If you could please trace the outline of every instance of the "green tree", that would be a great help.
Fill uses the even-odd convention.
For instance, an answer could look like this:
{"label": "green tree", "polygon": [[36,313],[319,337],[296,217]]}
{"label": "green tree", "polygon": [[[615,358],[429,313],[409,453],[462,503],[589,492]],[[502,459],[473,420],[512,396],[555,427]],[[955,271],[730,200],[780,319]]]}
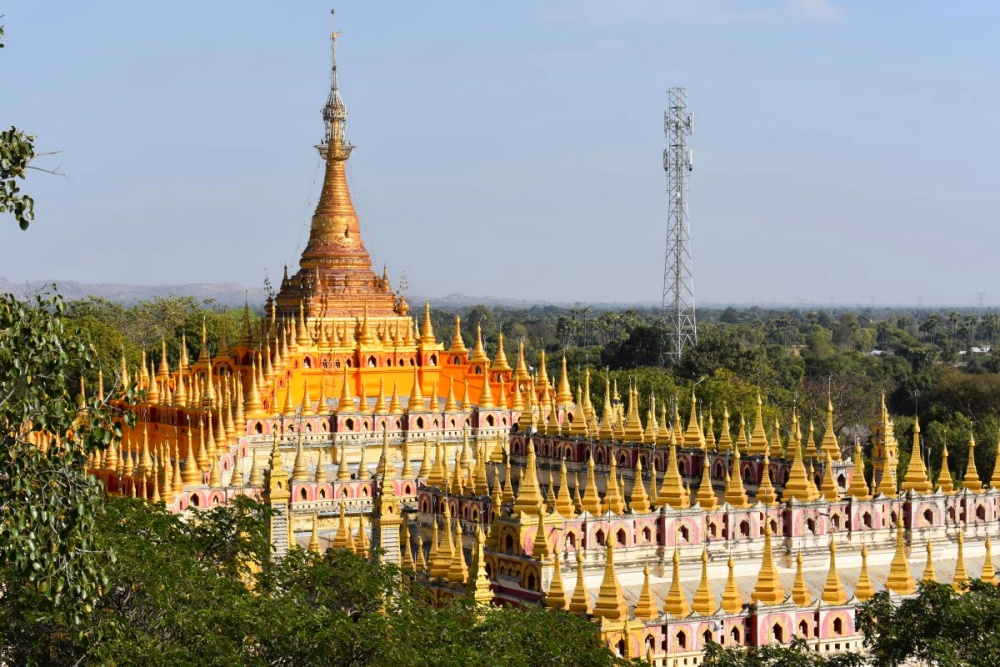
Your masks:
{"label": "green tree", "polygon": [[92,392],[79,398],[69,379],[94,369],[98,361],[93,346],[66,336],[61,316],[65,305],[60,298],[40,295],[25,303],[8,294],[0,297],[0,508],[0,563],[6,575],[3,585],[4,592],[26,587],[35,590],[58,612],[70,614],[76,621],[92,607],[106,581],[104,571],[107,553],[93,542],[93,525],[100,506],[101,489],[85,471],[85,456],[106,447],[120,435],[121,422],[126,418],[110,408],[107,401],[112,393],[132,392],[109,376],[109,395],[102,396]]}
{"label": "green tree", "polygon": [[922,583],[917,596],[895,602],[883,591],[859,610],[858,623],[865,636],[869,663],[875,667],[895,667],[903,665],[919,664],[937,667],[993,667],[1000,663],[1000,634],[995,630],[1000,624],[1000,588],[975,579],[966,592],[958,593],[948,584]]}
{"label": "green tree", "polygon": [[838,654],[830,656],[822,655],[813,650],[806,641],[796,638],[790,646],[775,645],[747,648],[725,648],[713,641],[707,646],[703,667],[859,667],[865,663],[859,654],[851,653]]}
{"label": "green tree", "polygon": [[[19,181],[24,179],[32,161],[35,157],[34,136],[12,127],[7,130],[0,131],[0,213],[12,214],[22,230],[27,229],[34,216],[34,200],[20,190]],[[3,48],[4,27],[0,24],[0,48]]]}

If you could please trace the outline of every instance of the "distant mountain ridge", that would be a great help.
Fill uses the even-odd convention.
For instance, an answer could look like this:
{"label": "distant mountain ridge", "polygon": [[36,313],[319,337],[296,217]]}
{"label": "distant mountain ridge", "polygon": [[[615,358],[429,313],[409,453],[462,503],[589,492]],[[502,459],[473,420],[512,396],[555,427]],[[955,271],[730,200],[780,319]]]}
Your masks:
{"label": "distant mountain ridge", "polygon": [[75,281],[61,281],[55,280],[14,283],[0,277],[0,292],[23,296],[50,290],[52,285],[56,284],[56,290],[67,300],[85,299],[92,296],[124,303],[176,295],[193,297],[201,301],[211,299],[225,306],[243,305],[245,298],[252,304],[262,304],[267,295],[262,288],[250,288],[234,283],[195,283],[179,285],[161,285],[153,286],[110,283],[83,283]]}

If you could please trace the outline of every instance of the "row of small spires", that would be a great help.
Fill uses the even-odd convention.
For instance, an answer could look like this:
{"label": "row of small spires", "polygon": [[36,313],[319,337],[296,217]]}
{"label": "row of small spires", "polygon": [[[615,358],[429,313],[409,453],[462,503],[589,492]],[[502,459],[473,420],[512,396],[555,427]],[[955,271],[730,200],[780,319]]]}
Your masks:
{"label": "row of small spires", "polygon": [[[444,530],[440,532],[437,521],[433,522],[429,551],[425,559],[423,539],[418,536],[414,555],[408,526],[403,524],[400,554],[400,566],[444,583],[465,586],[487,602],[492,597],[483,565],[484,548],[491,545],[477,527],[471,566],[463,557],[461,521],[452,521],[446,504],[444,512]],[[561,555],[558,539],[551,543],[540,518],[531,555],[553,566],[551,585],[545,593],[545,606],[585,616],[592,616],[614,622],[627,620],[627,609],[615,566],[613,542],[606,545],[604,574],[596,602],[591,606],[584,576],[584,550],[576,549],[577,574],[575,587],[570,595],[563,584]],[[701,557],[701,576],[696,593],[690,603],[681,585],[679,550],[675,547],[672,558],[672,581],[661,609],[656,605],[651,588],[648,562],[643,569],[643,585],[632,615],[638,620],[649,621],[665,615],[682,619],[690,615],[711,616],[720,610],[728,615],[742,613],[745,602],[736,585],[733,556],[729,555],[727,581],[720,600],[716,601],[708,574],[708,548],[704,546]],[[773,553],[770,524],[765,524],[762,562],[750,601],[759,605],[779,605],[789,600],[798,607],[807,607],[814,603],[805,582],[801,551],[796,556],[796,571],[791,592],[787,595],[778,576]],[[897,595],[913,594],[916,584],[905,551],[902,522],[896,526],[895,551],[884,587]],[[365,531],[364,516],[360,515],[357,534],[353,537],[342,502],[340,509],[339,525],[331,546],[367,557],[371,545]],[[831,537],[829,544],[829,570],[820,598],[826,605],[845,605],[848,597],[837,571],[836,558],[836,541]],[[861,570],[853,596],[858,602],[866,602],[877,592],[868,570],[868,547],[863,544],[861,550]],[[950,582],[956,591],[963,592],[970,579],[964,560],[964,533],[959,531],[956,570]],[[991,537],[985,537],[985,557],[980,580],[997,585],[998,580],[992,560]],[[926,562],[921,581],[936,582],[932,542],[926,542]],[[314,514],[308,549],[320,553],[317,519]]]}
{"label": "row of small spires", "polygon": [[[648,564],[644,568],[644,581],[634,612],[635,619],[652,620],[666,614],[675,617],[685,617],[692,613],[703,616],[714,615],[719,608],[728,615],[742,612],[744,602],[735,582],[733,557],[729,556],[727,581],[719,604],[712,592],[707,570],[708,554],[707,545],[701,553],[702,568],[699,586],[690,604],[681,587],[678,549],[674,550],[672,561],[672,581],[661,612],[656,606],[650,589]],[[559,570],[559,553],[555,552],[552,584],[546,596],[546,605],[552,608],[565,609],[573,613],[587,613],[611,621],[626,620],[626,607],[615,569],[613,544],[608,543],[605,570],[597,601],[591,611],[582,572],[582,552],[577,551],[578,571],[576,589],[568,602]],[[786,595],[778,577],[772,549],[770,524],[765,524],[762,562],[750,601],[759,605],[779,605],[790,599],[798,607],[810,606],[813,602],[804,580],[801,551],[796,556],[796,572],[790,596]],[[905,551],[902,522],[897,522],[895,551],[884,587],[897,595],[909,595],[915,592],[915,582]],[[822,602],[829,605],[844,605],[849,601],[836,567],[836,541],[831,537],[829,544],[829,570],[821,596]],[[875,586],[869,574],[867,560],[867,546],[861,545],[861,570],[853,597],[864,603],[875,595]],[[956,591],[963,592],[970,579],[964,561],[964,535],[959,531],[956,573],[950,582]],[[980,578],[986,582],[997,585],[998,581],[992,560],[991,540],[988,534],[985,540],[985,562]],[[932,544],[927,541],[927,561],[922,581],[936,581]]]}
{"label": "row of small spires", "polygon": [[[462,539],[463,533],[460,521],[455,521],[454,526],[439,532],[436,521],[431,528],[433,532],[426,558],[423,539],[417,534],[415,546],[411,543],[409,526],[405,522],[401,527],[401,542],[399,548],[399,562],[402,568],[467,590],[477,602],[484,604],[490,602],[493,597],[485,568],[484,552],[486,541],[481,527],[476,529],[470,563],[466,561]],[[371,542],[366,533],[364,515],[359,515],[357,533],[353,535],[344,507],[341,503],[337,530],[330,548],[347,550],[363,557],[370,556]],[[314,513],[310,538],[307,548],[314,553],[322,553],[318,532],[318,519]],[[452,522],[446,518],[446,527]]]}

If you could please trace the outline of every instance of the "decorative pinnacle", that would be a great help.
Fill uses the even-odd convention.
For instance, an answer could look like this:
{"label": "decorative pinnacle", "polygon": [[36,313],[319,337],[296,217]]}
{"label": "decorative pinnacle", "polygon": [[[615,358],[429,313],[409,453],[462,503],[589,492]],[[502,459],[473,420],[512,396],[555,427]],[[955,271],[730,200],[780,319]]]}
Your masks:
{"label": "decorative pinnacle", "polygon": [[[347,111],[339,91],[336,56],[336,41],[341,32],[333,31],[331,35],[331,89],[322,113],[325,126],[325,135],[323,141],[317,148],[324,159],[344,160],[348,159],[354,147],[347,142],[346,135],[346,125]],[[331,17],[335,14],[335,10],[331,9]]]}

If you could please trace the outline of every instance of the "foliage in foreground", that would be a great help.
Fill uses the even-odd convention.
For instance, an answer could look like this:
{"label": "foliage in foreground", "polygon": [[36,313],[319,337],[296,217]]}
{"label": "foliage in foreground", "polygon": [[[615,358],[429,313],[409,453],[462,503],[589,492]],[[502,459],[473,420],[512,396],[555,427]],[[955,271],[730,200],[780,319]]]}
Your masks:
{"label": "foliage in foreground", "polygon": [[250,500],[208,511],[191,522],[170,514],[161,506],[125,498],[108,498],[95,524],[95,542],[117,553],[117,564],[107,572],[108,582],[92,613],[74,627],[47,613],[38,593],[31,587],[17,587],[0,600],[0,660],[6,664],[231,665],[470,665],[621,665],[599,640],[593,625],[574,617],[533,608],[501,608],[479,611],[460,601],[435,610],[419,589],[404,583],[396,567],[373,564],[341,549],[322,556],[296,549],[286,559],[254,574],[252,565],[268,554],[266,508]]}
{"label": "foliage in foreground", "polygon": [[875,667],[899,667],[916,664],[932,667],[994,667],[1000,663],[1000,587],[975,579],[960,593],[947,584],[921,583],[917,596],[893,603],[884,591],[861,607],[858,616],[858,626],[865,639],[866,655],[851,652],[829,656],[818,655],[805,641],[797,640],[790,646],[768,646],[750,649],[724,648],[717,644],[709,645],[704,663],[704,667],[852,667],[864,665]]}

